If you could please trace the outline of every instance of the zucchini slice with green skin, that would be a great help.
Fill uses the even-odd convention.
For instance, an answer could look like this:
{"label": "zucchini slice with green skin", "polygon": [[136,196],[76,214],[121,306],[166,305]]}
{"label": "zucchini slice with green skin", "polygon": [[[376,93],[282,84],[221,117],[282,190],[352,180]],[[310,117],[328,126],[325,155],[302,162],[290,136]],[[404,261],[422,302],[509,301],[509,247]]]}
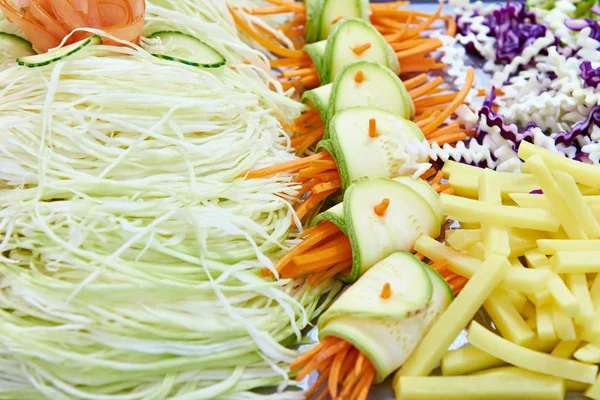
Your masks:
{"label": "zucchini slice with green skin", "polygon": [[160,39],[161,44],[156,46],[149,46],[145,49],[156,57],[162,59],[179,62],[191,66],[205,68],[217,68],[226,64],[226,60],[224,56],[214,49],[214,48],[192,36],[180,32],[172,31],[156,32],[149,36],[149,39]]}
{"label": "zucchini slice with green skin", "polygon": [[327,85],[321,86],[315,89],[309,90],[304,92],[302,98],[302,102],[306,103],[309,102],[319,111],[322,121],[325,122],[327,121],[329,102],[333,85],[329,84]]}
{"label": "zucchini slice with green skin", "polygon": [[[329,144],[320,143],[321,147],[333,149],[332,155],[336,161],[341,177],[342,189],[348,188],[352,183],[361,178],[368,177],[394,177],[398,175],[403,161],[395,156],[395,152],[406,141],[424,141],[424,135],[417,125],[390,112],[375,108],[359,107],[345,109],[337,113],[328,125],[326,134]],[[371,137],[369,131],[370,119],[376,120],[377,137]]]}
{"label": "zucchini slice with green skin", "polygon": [[320,35],[320,23],[321,19],[322,11],[324,7],[324,0],[304,0],[305,5],[307,20],[305,28],[305,39],[307,43],[312,43],[321,40]]}
{"label": "zucchini slice with green skin", "polygon": [[368,23],[370,15],[369,0],[324,0],[324,2],[320,18],[320,22],[319,39],[327,39],[331,32],[335,24],[341,20],[349,18],[358,18]]}
{"label": "zucchini slice with green skin", "polygon": [[22,57],[31,56],[36,54],[30,42],[18,36],[2,32],[0,32],[0,63],[7,61],[13,62]]}
{"label": "zucchini slice with green skin", "polygon": [[343,233],[347,234],[347,230],[344,216],[344,212],[343,203],[339,203],[327,210],[317,215],[312,221],[311,226],[314,226],[324,221],[329,221],[335,224]]}
{"label": "zucchini slice with green skin", "polygon": [[[303,50],[310,56],[321,80],[324,73],[325,53],[327,46],[327,40],[312,43],[304,46]],[[321,84],[327,83],[325,82],[321,81]]]}
{"label": "zucchini slice with green skin", "polygon": [[[361,61],[346,66],[341,70],[334,81],[329,103],[328,122],[338,112],[344,109],[352,107],[367,107],[378,108],[388,111],[406,119],[412,119],[416,113],[413,101],[400,78],[388,68],[376,63],[365,61]],[[356,82],[356,77],[359,72],[362,76],[362,82]]]}
{"label": "zucchini slice with green skin", "polygon": [[[333,30],[327,40],[327,46],[324,53],[324,58],[322,67],[316,69],[321,71],[320,76],[321,84],[331,83],[340,71],[347,65],[360,61],[371,61],[382,65],[389,68],[396,74],[400,74],[400,66],[396,55],[392,48],[378,31],[366,21],[355,18],[340,21],[335,25]],[[363,46],[369,47],[358,53],[355,50]]]}
{"label": "zucchini slice with green skin", "polygon": [[[377,372],[375,382],[379,384],[404,363],[432,323],[447,307],[453,299],[452,291],[442,277],[411,254],[400,251],[392,254],[372,267],[359,281],[342,294],[334,304],[319,319],[320,337],[335,336],[348,341],[370,360]],[[380,296],[384,284],[390,284],[391,297],[384,299]]]}
{"label": "zucchini slice with green skin", "polygon": [[394,177],[393,180],[406,185],[422,196],[429,204],[434,210],[440,221],[444,221],[443,215],[441,211],[441,206],[438,193],[433,189],[429,183],[419,178],[415,178],[411,176],[407,175],[403,175],[398,177]]}
{"label": "zucchini slice with green skin", "polygon": [[64,59],[78,52],[84,48],[91,45],[99,45],[103,42],[99,35],[94,35],[88,38],[66,46],[41,54],[21,57],[17,59],[18,64],[31,68],[42,67]]}
{"label": "zucchini slice with green skin", "polygon": [[[373,178],[357,180],[344,194],[344,216],[347,234],[351,244],[353,260],[352,271],[348,276],[340,276],[340,280],[347,282],[353,282],[366,272],[369,268],[392,253],[400,250],[413,251],[415,241],[423,234],[435,238],[439,236],[441,229],[441,224],[434,209],[430,205],[420,194],[403,184],[387,178]],[[373,209],[385,199],[389,199],[389,205],[384,216],[378,216]]]}

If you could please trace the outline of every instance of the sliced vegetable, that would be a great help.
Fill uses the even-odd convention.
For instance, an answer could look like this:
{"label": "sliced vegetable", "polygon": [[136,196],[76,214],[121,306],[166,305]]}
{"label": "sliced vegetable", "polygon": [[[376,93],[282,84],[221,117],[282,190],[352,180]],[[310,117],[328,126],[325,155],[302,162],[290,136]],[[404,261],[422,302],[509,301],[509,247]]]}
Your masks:
{"label": "sliced vegetable", "polygon": [[162,31],[156,32],[149,36],[149,39],[158,39],[160,43],[155,45],[148,46],[147,51],[159,58],[174,61],[193,66],[205,68],[216,68],[226,64],[226,58],[210,46],[194,37],[180,32],[168,31]]}
{"label": "sliced vegetable", "polygon": [[[369,16],[370,12],[368,0],[323,0],[322,9],[320,17],[320,27],[318,40],[324,40],[328,38],[335,24],[343,19],[350,18],[357,18],[369,23]],[[311,13],[310,7],[307,7],[307,13]]]}
{"label": "sliced vegetable", "polygon": [[21,57],[16,60],[21,65],[31,68],[42,67],[64,59],[78,52],[87,46],[94,45],[99,45],[103,42],[99,36],[95,35],[80,41],[43,54],[34,55]]}
{"label": "sliced vegetable", "polygon": [[15,62],[19,57],[30,56],[36,54],[31,45],[28,41],[18,36],[2,32],[0,32],[0,63],[7,62]]}

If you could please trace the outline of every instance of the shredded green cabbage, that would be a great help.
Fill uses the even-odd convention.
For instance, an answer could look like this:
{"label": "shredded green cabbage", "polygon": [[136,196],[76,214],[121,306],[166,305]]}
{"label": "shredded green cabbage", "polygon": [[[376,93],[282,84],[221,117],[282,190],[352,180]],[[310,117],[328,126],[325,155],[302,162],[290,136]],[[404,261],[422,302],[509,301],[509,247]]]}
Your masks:
{"label": "shredded green cabbage", "polygon": [[[45,67],[30,69],[11,63],[0,68],[0,399],[48,399],[255,399],[254,388],[288,383],[286,366],[297,354],[285,346],[299,342],[302,330],[322,311],[341,287],[332,281],[313,289],[302,280],[265,280],[261,273],[296,242],[288,238],[296,217],[284,194],[294,195],[297,189],[287,177],[251,180],[235,179],[242,172],[294,158],[279,120],[294,118],[303,108],[286,94],[268,89],[273,79],[259,61],[265,57],[240,40],[220,0],[202,2],[154,0],[150,6],[146,32],[165,27],[196,35],[225,54],[229,66],[211,71],[155,58],[141,48],[87,47],[74,56]],[[300,393],[277,393],[276,399],[302,398]]]}

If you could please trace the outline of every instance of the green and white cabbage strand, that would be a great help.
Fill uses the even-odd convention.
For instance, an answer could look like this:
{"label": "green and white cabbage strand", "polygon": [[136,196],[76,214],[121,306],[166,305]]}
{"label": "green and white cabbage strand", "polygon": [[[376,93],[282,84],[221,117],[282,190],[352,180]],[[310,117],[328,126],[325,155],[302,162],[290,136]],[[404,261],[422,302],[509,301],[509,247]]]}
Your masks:
{"label": "green and white cabbage strand", "polygon": [[[269,90],[267,83],[230,68],[208,71],[154,58],[141,48],[87,47],[75,56],[45,67],[30,69],[11,64],[0,70],[0,399],[164,399],[257,398],[250,390],[287,381],[285,366],[296,354],[284,346],[298,342],[302,330],[326,307],[340,287],[329,282],[314,289],[301,280],[267,280],[261,274],[262,267],[273,268],[273,261],[296,243],[288,237],[295,218],[291,205],[280,194],[296,194],[288,178],[245,180],[234,179],[241,172],[294,158],[285,145],[287,138],[276,117],[280,115],[293,116],[293,100]],[[297,398],[300,394],[279,393],[277,399]]]}

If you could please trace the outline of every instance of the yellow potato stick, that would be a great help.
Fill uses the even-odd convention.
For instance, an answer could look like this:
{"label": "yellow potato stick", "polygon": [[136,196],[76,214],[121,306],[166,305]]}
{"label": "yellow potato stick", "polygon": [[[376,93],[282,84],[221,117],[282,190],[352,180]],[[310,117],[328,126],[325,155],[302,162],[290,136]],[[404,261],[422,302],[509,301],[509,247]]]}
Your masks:
{"label": "yellow potato stick", "polygon": [[597,378],[596,382],[587,389],[584,393],[584,395],[588,398],[596,400],[600,400],[600,374]]}
{"label": "yellow potato stick", "polygon": [[[483,221],[481,221],[481,229],[484,247],[484,251],[485,257],[495,254],[504,257],[508,257],[511,252],[507,227],[499,224]],[[502,205],[502,200],[500,186],[494,180],[493,173],[489,170],[484,170],[484,173],[479,178],[479,200],[485,203],[497,205]]]}
{"label": "yellow potato stick", "polygon": [[526,293],[526,297],[537,307],[540,307],[547,304],[551,302],[552,298],[551,294],[547,288],[543,289],[543,290],[530,293]]}
{"label": "yellow potato stick", "polygon": [[554,171],[553,174],[555,180],[571,212],[574,216],[576,221],[579,226],[590,239],[596,239],[600,237],[600,225],[595,219],[589,207],[574,180],[571,176],[561,171]]}
{"label": "yellow potato stick", "polygon": [[[478,179],[483,173],[484,169],[456,163],[461,166],[457,168],[453,165],[443,174],[449,173],[448,181],[457,195],[464,196],[475,199],[478,198]],[[509,193],[529,193],[539,187],[534,177],[528,174],[518,174],[503,172],[492,171],[493,178],[497,183],[501,189],[501,194],[504,199],[509,199]],[[467,170],[462,167],[474,168],[471,170]],[[448,163],[443,167],[445,168]]]}
{"label": "yellow potato stick", "polygon": [[558,305],[553,305],[552,308],[554,320],[554,325],[556,333],[559,339],[564,340],[577,340],[577,334],[572,320]]}
{"label": "yellow potato stick", "polygon": [[578,382],[591,383],[595,381],[598,370],[598,366],[586,364],[571,360],[566,360],[520,346],[513,343],[493,333],[474,321],[470,326],[467,337],[471,344],[492,355],[503,360],[512,365],[536,372],[565,379],[570,379]]}
{"label": "yellow potato stick", "polygon": [[600,251],[558,251],[550,260],[552,267],[556,272],[563,273],[587,273],[600,272]]}
{"label": "yellow potato stick", "polygon": [[402,377],[395,389],[397,399],[406,400],[486,400],[493,399],[497,400],[510,399],[563,400],[566,389],[564,380],[557,378],[525,371],[521,374],[497,373],[470,376],[452,377]]}
{"label": "yellow potato stick", "polygon": [[[514,201],[519,207],[528,208],[536,208],[551,209],[552,207],[550,203],[545,195],[536,194],[516,193],[510,193],[509,195],[510,199]],[[585,203],[589,206],[593,214],[593,208],[600,206],[600,196],[595,195],[593,196],[584,196]]]}
{"label": "yellow potato stick", "polygon": [[567,233],[570,239],[587,239],[586,234],[578,224],[565,199],[557,182],[556,182],[541,156],[535,154],[523,164],[523,170],[530,173],[535,176],[545,196],[550,203],[554,212],[558,218],[561,224]]}
{"label": "yellow potato stick", "polygon": [[505,362],[484,352],[473,346],[469,346],[469,345],[458,349],[449,351],[442,357],[440,364],[442,374],[446,376],[453,375],[464,375],[494,367],[504,365]]}
{"label": "yellow potato stick", "polygon": [[544,209],[527,209],[511,206],[489,204],[474,200],[446,194],[440,195],[440,202],[443,214],[454,220],[462,222],[479,222],[483,221],[508,226],[527,229],[532,229],[551,232],[557,232],[560,225],[559,221],[552,211]]}
{"label": "yellow potato stick", "polygon": [[596,166],[587,164],[569,159],[562,155],[554,153],[550,151],[534,145],[530,143],[522,142],[519,147],[518,152],[518,156],[523,160],[528,160],[536,155],[540,155],[550,169],[563,171],[569,174],[574,178],[576,182],[595,188],[600,188],[600,169]]}
{"label": "yellow potato stick", "polygon": [[446,235],[446,243],[452,247],[457,250],[467,250],[472,247],[475,243],[480,242],[482,237],[480,229],[458,229],[451,232],[453,232],[450,236]]}
{"label": "yellow potato stick", "polygon": [[583,326],[587,326],[593,322],[596,314],[592,302],[588,286],[586,275],[581,273],[582,274],[568,274],[564,277],[568,288],[577,300],[580,306],[580,314],[573,318],[576,324]]}
{"label": "yellow potato stick", "polygon": [[551,269],[550,263],[547,257],[542,253],[536,249],[528,252],[524,255],[527,262],[528,268],[539,269]]}
{"label": "yellow potato stick", "polygon": [[525,322],[532,331],[535,331],[537,328],[537,321],[535,315],[534,317],[528,318]]}
{"label": "yellow potato stick", "polygon": [[592,343],[588,343],[577,350],[574,354],[574,358],[580,361],[592,364],[596,364],[600,363],[600,347]]}
{"label": "yellow potato stick", "polygon": [[534,332],[527,324],[513,304],[506,292],[501,289],[495,289],[484,303],[484,308],[492,320],[502,336],[514,343],[522,345],[532,340],[535,336]]}
{"label": "yellow potato stick", "polygon": [[533,317],[537,316],[536,311],[536,307],[531,302],[527,301],[522,309],[521,314],[525,319]]}
{"label": "yellow potato stick", "polygon": [[579,346],[581,342],[578,340],[561,340],[558,344],[552,351],[550,355],[560,358],[567,359],[571,358]]}
{"label": "yellow potato stick", "polygon": [[591,286],[589,291],[592,302],[592,303],[594,310],[598,310],[598,307],[600,307],[600,274],[596,274],[596,275]]}
{"label": "yellow potato stick", "polygon": [[484,242],[477,242],[467,251],[467,255],[471,257],[475,258],[481,261],[485,260],[485,247],[483,243]]}
{"label": "yellow potato stick", "polygon": [[[531,373],[533,372],[516,367],[504,366],[506,367],[501,367],[495,368],[488,370],[479,372],[472,375],[497,374],[507,374],[518,375],[524,372],[527,373]],[[567,392],[582,392],[586,390],[590,385],[586,383],[582,383],[569,380],[564,380],[560,379],[565,383],[565,387]],[[558,377],[554,379],[559,379]],[[563,399],[563,397],[560,398]]]}
{"label": "yellow potato stick", "polygon": [[600,195],[600,189],[594,188],[586,185],[578,184],[577,185],[577,186],[582,195],[587,196],[593,196]]}
{"label": "yellow potato stick", "polygon": [[521,292],[515,290],[509,289],[505,289],[505,293],[509,298],[511,302],[520,314],[523,310],[527,302],[527,299],[525,295]]}
{"label": "yellow potato stick", "polygon": [[578,252],[583,251],[600,251],[600,240],[562,240],[540,239],[537,242],[538,250],[546,255],[553,255],[560,251],[574,251]]}
{"label": "yellow potato stick", "polygon": [[461,292],[432,326],[396,375],[396,380],[401,376],[418,376],[429,375],[446,350],[461,331],[475,315],[489,295],[502,280],[511,267],[507,259],[494,255],[485,260],[466,284]]}
{"label": "yellow potato stick", "polygon": [[554,325],[552,306],[551,304],[545,304],[541,306],[536,308],[536,316],[537,334],[541,339],[546,340],[555,340],[557,337]]}

